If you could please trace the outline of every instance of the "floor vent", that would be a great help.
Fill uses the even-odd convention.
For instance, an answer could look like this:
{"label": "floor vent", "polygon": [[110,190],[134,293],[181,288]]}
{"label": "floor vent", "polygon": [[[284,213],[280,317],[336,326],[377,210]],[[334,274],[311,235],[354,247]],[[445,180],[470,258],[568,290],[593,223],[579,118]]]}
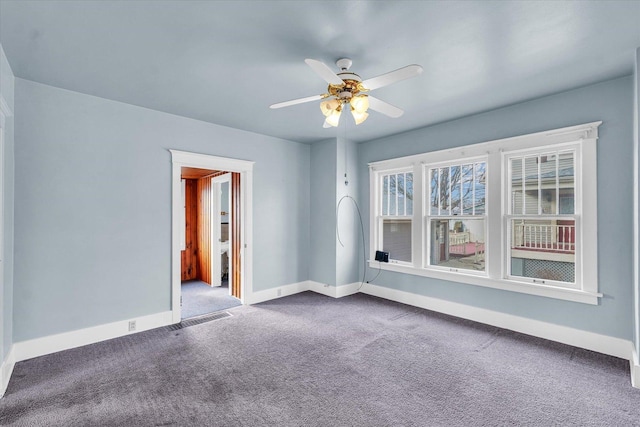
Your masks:
{"label": "floor vent", "polygon": [[183,320],[179,323],[167,326],[168,330],[173,331],[200,324],[229,317],[232,315],[226,311],[224,312],[218,312],[214,313],[191,318]]}

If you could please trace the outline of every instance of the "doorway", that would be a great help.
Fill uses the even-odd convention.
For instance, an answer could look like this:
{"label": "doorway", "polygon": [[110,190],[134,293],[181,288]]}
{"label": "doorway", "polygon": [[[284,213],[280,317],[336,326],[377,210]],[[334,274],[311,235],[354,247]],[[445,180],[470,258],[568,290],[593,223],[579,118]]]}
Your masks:
{"label": "doorway", "polygon": [[233,286],[234,275],[229,273],[238,262],[231,255],[239,237],[233,230],[232,219],[235,215],[231,212],[233,205],[232,201],[239,191],[231,191],[233,173],[222,171],[189,167],[181,167],[181,189],[184,221],[181,230],[181,297],[182,319],[199,316],[241,305],[237,289]]}
{"label": "doorway", "polygon": [[[170,150],[172,154],[173,171],[172,181],[172,319],[175,324],[183,319],[202,312],[209,305],[209,312],[225,309],[216,303],[206,302],[213,292],[228,302],[248,304],[252,280],[252,249],[250,245],[252,228],[251,206],[253,162],[211,156],[174,150]],[[189,310],[184,306],[186,297],[194,297],[203,307],[199,308],[200,312]],[[190,286],[184,288],[183,282]]]}

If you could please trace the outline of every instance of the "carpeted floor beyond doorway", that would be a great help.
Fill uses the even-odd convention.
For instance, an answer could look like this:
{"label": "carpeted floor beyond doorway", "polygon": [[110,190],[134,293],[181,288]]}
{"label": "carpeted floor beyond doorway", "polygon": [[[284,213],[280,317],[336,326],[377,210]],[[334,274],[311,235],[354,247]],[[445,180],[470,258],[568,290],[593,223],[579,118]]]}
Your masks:
{"label": "carpeted floor beyond doorway", "polygon": [[185,319],[227,309],[241,305],[240,300],[230,295],[229,294],[229,288],[227,279],[222,281],[222,286],[216,287],[209,286],[204,282],[197,280],[182,282],[181,287],[181,294],[182,300],[181,315],[182,319]]}
{"label": "carpeted floor beyond doorway", "polygon": [[260,304],[233,308],[231,317],[175,331],[162,328],[18,363],[4,399],[0,400],[0,425],[23,426],[466,426],[529,425],[629,426],[640,425],[640,390],[631,388],[627,361],[359,294],[338,299],[307,292]]}

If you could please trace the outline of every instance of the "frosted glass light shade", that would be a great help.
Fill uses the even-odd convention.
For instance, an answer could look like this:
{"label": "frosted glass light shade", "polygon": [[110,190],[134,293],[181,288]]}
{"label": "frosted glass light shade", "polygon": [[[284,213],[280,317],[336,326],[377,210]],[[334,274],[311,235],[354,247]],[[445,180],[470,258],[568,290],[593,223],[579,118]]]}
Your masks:
{"label": "frosted glass light shade", "polygon": [[337,110],[333,110],[326,118],[325,123],[333,127],[337,127],[339,123],[341,112],[342,111]]}
{"label": "frosted glass light shade", "polygon": [[340,101],[336,99],[332,99],[330,100],[324,101],[320,103],[320,108],[323,114],[324,115],[328,117],[331,114],[335,111],[338,110],[341,105]]}
{"label": "frosted glass light shade", "polygon": [[351,111],[353,117],[355,121],[355,124],[358,125],[364,122],[367,118],[369,116],[367,112],[359,112],[355,110]]}
{"label": "frosted glass light shade", "polygon": [[351,99],[350,103],[353,111],[360,113],[366,113],[369,107],[369,103],[368,96],[363,94],[355,96]]}

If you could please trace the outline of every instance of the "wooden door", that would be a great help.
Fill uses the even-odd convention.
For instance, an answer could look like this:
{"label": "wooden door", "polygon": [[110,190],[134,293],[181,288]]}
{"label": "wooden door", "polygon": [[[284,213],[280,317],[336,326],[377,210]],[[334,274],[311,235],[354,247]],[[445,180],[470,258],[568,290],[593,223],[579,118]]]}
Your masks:
{"label": "wooden door", "polygon": [[184,193],[185,207],[185,249],[181,251],[181,281],[198,279],[198,271],[197,267],[198,263],[197,255],[198,251],[197,242],[197,187],[195,179],[185,179]]}

